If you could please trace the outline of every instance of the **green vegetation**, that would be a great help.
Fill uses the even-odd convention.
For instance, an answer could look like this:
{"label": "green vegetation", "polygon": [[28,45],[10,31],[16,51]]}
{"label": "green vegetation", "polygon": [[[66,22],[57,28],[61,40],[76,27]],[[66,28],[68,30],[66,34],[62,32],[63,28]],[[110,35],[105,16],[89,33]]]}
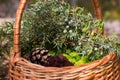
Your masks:
{"label": "green vegetation", "polygon": [[0,53],[2,53],[3,51],[3,53],[8,55],[10,51],[11,46],[12,48],[13,42],[13,23],[9,22],[6,22],[4,26],[0,27]]}
{"label": "green vegetation", "polygon": [[[30,5],[28,10],[24,13],[22,26],[21,27],[21,48],[22,56],[24,57],[25,55],[30,53],[33,48],[37,48],[48,49],[52,55],[58,54],[62,54],[66,57],[67,57],[69,61],[70,61],[76,65],[84,64],[85,63],[100,59],[111,52],[114,53],[119,53],[120,49],[119,51],[120,44],[118,41],[109,39],[105,36],[101,35],[104,24],[103,22],[92,17],[93,16],[84,9],[85,8],[79,7],[74,8],[69,5],[69,4],[64,2],[64,1],[55,0],[51,0],[46,2],[43,0],[39,0],[34,4],[32,4]],[[7,33],[13,34],[13,24],[9,23],[8,25],[7,23],[7,28],[1,28],[2,33],[6,32],[4,33],[6,34],[1,34],[4,38],[5,39],[5,35],[9,36],[9,37],[6,38],[10,41],[9,43],[11,47],[11,44],[13,44],[13,37],[11,37]],[[95,29],[98,28],[98,32],[95,32]],[[1,37],[1,40],[3,40],[3,37]]]}
{"label": "green vegetation", "polygon": [[[23,33],[24,37],[24,39],[21,39],[21,44],[23,52],[28,53],[30,52],[32,48],[36,48],[37,47],[47,49],[49,50],[51,54],[55,55],[56,54],[63,54],[72,62],[76,65],[91,61],[93,61],[101,58],[111,52],[115,52],[116,50],[116,46],[112,45],[115,43],[106,37],[101,35],[104,23],[101,21],[97,20],[94,18],[93,18],[91,14],[86,12],[84,9],[84,8],[79,7],[73,8],[67,3],[66,3],[63,1],[53,0],[45,2],[45,1],[40,0],[34,4],[32,4],[28,10],[26,12],[24,16],[23,22],[23,26],[25,26],[21,29],[24,30],[21,34]],[[95,29],[98,28],[98,32],[96,34]],[[74,52],[74,54],[72,53],[70,52]],[[85,60],[84,61],[84,62],[81,61]],[[28,34],[31,33],[33,34]]]}

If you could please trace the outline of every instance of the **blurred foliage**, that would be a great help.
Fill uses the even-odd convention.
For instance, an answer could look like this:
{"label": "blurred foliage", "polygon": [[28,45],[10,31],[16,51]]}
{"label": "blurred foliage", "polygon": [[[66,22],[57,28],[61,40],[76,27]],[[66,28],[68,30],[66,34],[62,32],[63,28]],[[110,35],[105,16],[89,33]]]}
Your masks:
{"label": "blurred foliage", "polygon": [[101,5],[102,10],[105,11],[113,10],[114,8],[114,10],[118,7],[120,6],[120,1],[118,0],[99,0]]}
{"label": "blurred foliage", "polygon": [[9,22],[6,22],[4,26],[0,27],[0,50],[1,52],[0,53],[4,52],[5,53],[9,54],[10,50],[11,46],[12,48],[13,42],[13,23]]}
{"label": "blurred foliage", "polygon": [[6,2],[8,0],[0,0],[0,3]]}
{"label": "blurred foliage", "polygon": [[105,12],[103,18],[104,16],[104,20],[117,20],[115,19],[119,20],[120,18],[120,7],[118,7],[110,11],[107,11]]}
{"label": "blurred foliage", "polygon": [[120,19],[120,1],[118,0],[99,0],[100,2],[103,14],[103,18],[106,20],[113,19]]}
{"label": "blurred foliage", "polygon": [[33,3],[37,2],[37,0],[29,0],[30,4],[29,2],[29,6],[31,4],[35,4]]}
{"label": "blurred foliage", "polygon": [[[102,11],[103,19],[107,20],[110,19],[120,19],[120,0],[99,0]],[[94,11],[92,3],[92,0],[65,0],[68,1],[70,3],[72,4],[70,5],[75,4],[78,6],[84,7],[90,12],[94,15]]]}

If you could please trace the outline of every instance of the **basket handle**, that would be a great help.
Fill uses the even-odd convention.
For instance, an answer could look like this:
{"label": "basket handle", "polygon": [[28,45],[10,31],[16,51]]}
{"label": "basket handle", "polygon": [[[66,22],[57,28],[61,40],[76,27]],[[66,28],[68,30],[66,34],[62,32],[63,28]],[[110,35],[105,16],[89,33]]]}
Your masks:
{"label": "basket handle", "polygon": [[20,55],[20,29],[22,16],[25,6],[28,0],[20,0],[20,2],[16,13],[16,17],[14,25],[14,46],[13,44],[14,48],[14,56],[19,57]]}
{"label": "basket handle", "polygon": [[92,0],[94,8],[94,11],[96,18],[101,20],[102,19],[102,15],[101,8],[99,4],[99,0]]}
{"label": "basket handle", "polygon": [[[25,6],[28,0],[20,0],[20,2],[17,10],[15,23],[14,26],[14,55],[13,53],[14,57],[20,57],[20,29],[22,16]],[[97,0],[92,0],[93,2],[95,12],[96,16],[97,19],[101,19],[101,10],[99,5],[99,1]]]}

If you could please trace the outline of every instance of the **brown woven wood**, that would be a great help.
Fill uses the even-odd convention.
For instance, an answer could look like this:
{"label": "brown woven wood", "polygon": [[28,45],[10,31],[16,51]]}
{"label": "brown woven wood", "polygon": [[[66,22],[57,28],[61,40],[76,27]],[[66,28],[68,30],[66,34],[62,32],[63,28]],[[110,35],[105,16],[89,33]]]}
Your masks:
{"label": "brown woven wood", "polygon": [[101,10],[101,6],[100,8],[99,1],[97,0],[92,0],[93,2],[95,13],[97,19],[102,19]]}
{"label": "brown woven wood", "polygon": [[[20,56],[20,25],[23,11],[25,7],[27,0],[20,0],[20,3],[17,12],[14,28],[14,47],[12,51],[11,49],[10,56],[9,73],[9,80],[120,80],[120,63],[119,61],[120,59],[118,55],[114,53],[111,53],[99,60],[95,61],[91,63],[85,64],[78,66],[72,66],[59,68],[53,67],[46,67],[39,65],[31,63],[25,59],[21,57]],[[94,4],[96,10],[96,14],[100,15],[99,16],[98,19],[101,19],[101,14],[98,8],[98,4],[97,0],[92,0],[95,1]]]}

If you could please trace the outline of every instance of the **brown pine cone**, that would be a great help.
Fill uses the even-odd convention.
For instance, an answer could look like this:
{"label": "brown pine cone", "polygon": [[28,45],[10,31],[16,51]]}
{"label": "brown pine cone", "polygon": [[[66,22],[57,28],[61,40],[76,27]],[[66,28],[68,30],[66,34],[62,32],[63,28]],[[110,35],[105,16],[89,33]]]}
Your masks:
{"label": "brown pine cone", "polygon": [[48,57],[50,57],[50,54],[48,54],[48,50],[41,49],[37,48],[35,48],[35,50],[34,48],[30,54],[30,60],[32,63],[41,64],[39,65],[43,65],[48,62],[47,61]]}

